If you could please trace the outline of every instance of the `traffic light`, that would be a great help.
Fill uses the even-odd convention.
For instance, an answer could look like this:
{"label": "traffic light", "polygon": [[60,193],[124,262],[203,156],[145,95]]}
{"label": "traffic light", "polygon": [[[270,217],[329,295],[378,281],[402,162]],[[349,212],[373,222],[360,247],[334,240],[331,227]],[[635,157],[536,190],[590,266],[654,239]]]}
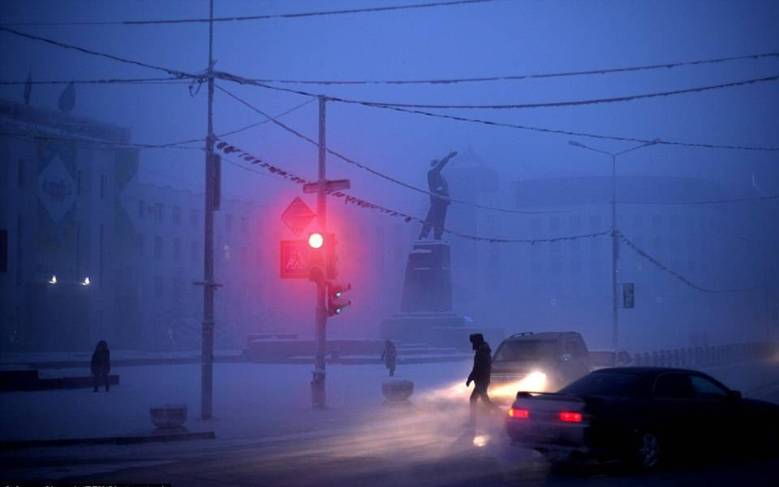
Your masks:
{"label": "traffic light", "polygon": [[336,262],[336,245],[337,241],[333,233],[326,233],[314,232],[309,235],[307,239],[309,250],[307,259],[309,268],[309,280],[316,281],[324,278],[333,279],[337,278]]}
{"label": "traffic light", "polygon": [[351,301],[346,298],[346,293],[351,290],[351,284],[343,284],[332,282],[327,282],[327,310],[329,316],[341,315],[347,306],[351,305]]}
{"label": "traffic light", "polygon": [[308,245],[313,249],[320,249],[325,243],[325,236],[318,232],[314,232],[309,235],[308,240]]}

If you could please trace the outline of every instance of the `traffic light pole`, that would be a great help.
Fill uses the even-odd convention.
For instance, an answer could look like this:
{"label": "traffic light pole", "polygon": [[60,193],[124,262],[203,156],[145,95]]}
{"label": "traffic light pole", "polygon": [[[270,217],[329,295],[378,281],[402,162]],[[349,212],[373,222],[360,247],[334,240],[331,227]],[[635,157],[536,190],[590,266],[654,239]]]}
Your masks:
{"label": "traffic light pole", "polygon": [[213,0],[210,0],[209,25],[207,128],[205,166],[205,180],[204,237],[204,279],[202,283],[203,287],[203,311],[201,361],[201,419],[206,420],[211,418],[212,414],[213,386],[213,348],[214,326],[214,293],[216,285],[214,281],[214,250],[213,213],[215,209],[215,198],[218,193],[217,168],[217,163],[214,157],[213,108],[214,81],[213,74]]}
{"label": "traffic light pole", "polygon": [[[325,279],[321,278],[316,283],[315,339],[316,343],[313,378],[311,383],[312,401],[312,407],[320,409],[326,407],[326,327],[327,321],[326,298],[326,286]],[[319,230],[326,235],[326,189],[327,185],[326,172],[326,116],[326,97],[319,96],[319,130],[318,163],[317,213]]]}

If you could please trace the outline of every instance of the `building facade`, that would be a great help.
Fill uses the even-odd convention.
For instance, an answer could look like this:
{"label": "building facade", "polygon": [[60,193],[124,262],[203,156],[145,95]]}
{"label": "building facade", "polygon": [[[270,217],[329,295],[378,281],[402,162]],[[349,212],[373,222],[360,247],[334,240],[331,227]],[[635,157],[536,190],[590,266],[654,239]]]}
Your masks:
{"label": "building facade", "polygon": [[138,153],[134,150],[120,147],[129,140],[129,130],[95,121],[7,101],[0,101],[0,206],[0,227],[7,231],[8,266],[5,273],[0,273],[0,347],[5,351],[42,350],[81,350],[91,348],[99,338],[122,342],[128,339],[137,306],[124,287],[116,285],[121,276],[130,249],[126,242],[132,231],[127,216],[119,203],[119,198],[138,168]]}

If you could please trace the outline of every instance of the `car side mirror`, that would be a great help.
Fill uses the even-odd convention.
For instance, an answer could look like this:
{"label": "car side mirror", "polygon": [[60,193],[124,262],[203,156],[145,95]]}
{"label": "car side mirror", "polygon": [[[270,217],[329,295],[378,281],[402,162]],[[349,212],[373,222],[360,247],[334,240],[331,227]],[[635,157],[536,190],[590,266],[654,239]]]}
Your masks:
{"label": "car side mirror", "polygon": [[736,390],[733,390],[729,391],[728,396],[727,396],[729,400],[737,401],[742,399],[742,394],[740,391]]}

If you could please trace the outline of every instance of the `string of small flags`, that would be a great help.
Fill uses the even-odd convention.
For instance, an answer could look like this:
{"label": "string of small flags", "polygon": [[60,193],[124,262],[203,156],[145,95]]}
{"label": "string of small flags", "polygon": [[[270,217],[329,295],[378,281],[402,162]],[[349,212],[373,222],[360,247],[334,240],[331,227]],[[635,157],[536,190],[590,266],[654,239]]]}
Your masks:
{"label": "string of small flags", "polygon": [[[241,160],[263,168],[272,174],[300,185],[312,182],[276,165],[266,161],[236,146],[215,137],[216,141],[215,148],[226,155],[233,155]],[[611,234],[610,230],[586,234],[563,236],[547,238],[519,239],[496,237],[488,237],[473,235],[451,230],[445,228],[444,233],[466,239],[490,243],[524,243],[532,245],[539,243],[549,243],[587,238],[592,238]],[[400,218],[407,223],[415,222],[423,224],[424,220],[418,217],[396,210],[385,207],[341,191],[329,192],[332,197],[342,200],[345,205],[350,205],[379,212],[384,215],[396,218]]]}

